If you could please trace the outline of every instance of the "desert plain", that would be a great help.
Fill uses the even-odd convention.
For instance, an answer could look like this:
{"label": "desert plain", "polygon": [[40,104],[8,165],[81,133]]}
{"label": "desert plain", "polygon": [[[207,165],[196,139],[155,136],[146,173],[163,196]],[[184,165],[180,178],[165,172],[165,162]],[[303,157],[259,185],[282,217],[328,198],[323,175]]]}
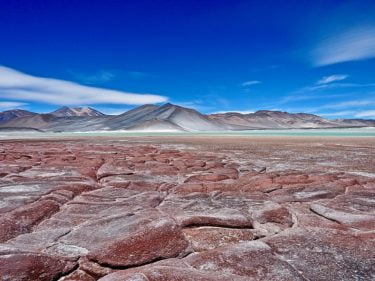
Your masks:
{"label": "desert plain", "polygon": [[83,137],[56,139],[16,139],[0,141],[0,280],[117,281],[180,281],[310,280],[375,280],[375,138],[327,137],[195,137],[191,136],[155,137]]}

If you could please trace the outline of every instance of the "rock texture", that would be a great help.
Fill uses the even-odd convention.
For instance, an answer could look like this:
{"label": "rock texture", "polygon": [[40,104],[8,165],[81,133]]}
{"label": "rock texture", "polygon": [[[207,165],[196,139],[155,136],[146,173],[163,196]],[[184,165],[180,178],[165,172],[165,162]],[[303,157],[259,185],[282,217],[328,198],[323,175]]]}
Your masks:
{"label": "rock texture", "polygon": [[[375,280],[375,178],[371,177],[374,167],[370,165],[365,176],[324,169],[314,165],[292,169],[273,162],[277,154],[271,153],[260,160],[252,149],[239,150],[231,145],[219,150],[210,146],[185,146],[173,144],[147,144],[134,141],[81,139],[58,141],[2,141],[0,148],[0,280],[57,280],[152,281],[199,280],[203,281],[288,280]],[[374,159],[373,150],[369,149],[370,159]]]}

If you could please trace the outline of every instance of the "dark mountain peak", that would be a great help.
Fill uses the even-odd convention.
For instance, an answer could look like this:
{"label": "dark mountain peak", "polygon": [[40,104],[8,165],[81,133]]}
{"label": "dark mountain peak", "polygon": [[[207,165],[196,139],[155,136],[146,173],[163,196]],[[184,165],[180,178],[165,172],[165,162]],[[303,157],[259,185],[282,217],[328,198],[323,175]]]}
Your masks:
{"label": "dark mountain peak", "polygon": [[247,114],[236,112],[224,112],[220,113],[213,113],[208,116],[212,116],[215,117],[226,116],[242,116],[247,115]]}
{"label": "dark mountain peak", "polygon": [[162,109],[172,109],[183,108],[183,107],[170,103],[166,103],[161,106],[159,107]]}
{"label": "dark mountain peak", "polygon": [[265,110],[259,110],[255,112],[254,115],[259,116],[280,116],[291,115],[290,113],[281,111]]}
{"label": "dark mountain peak", "polygon": [[37,113],[32,112],[25,110],[19,109],[16,109],[12,110],[8,110],[1,112],[0,113],[0,123],[4,123],[17,118],[22,117],[30,117],[36,115]]}
{"label": "dark mountain peak", "polygon": [[201,113],[196,110],[192,108],[189,108],[174,104],[170,103],[167,103],[159,107],[161,111],[162,110],[167,110],[180,111],[184,111],[195,112],[201,114]]}
{"label": "dark mountain peak", "polygon": [[36,114],[34,113],[26,110],[20,109],[13,109],[11,110],[7,110],[0,112],[3,113],[25,113]]}
{"label": "dark mountain peak", "polygon": [[[124,116],[128,116],[136,114],[145,113],[150,112],[158,108],[159,108],[159,106],[151,104],[146,104],[134,108],[123,113],[117,116],[119,116],[120,117]],[[116,116],[114,117],[115,119],[116,117]]]}
{"label": "dark mountain peak", "polygon": [[322,119],[322,118],[316,115],[307,113],[291,113],[282,111],[262,110],[258,110],[260,111],[256,111],[253,115],[263,117],[261,116],[276,117],[292,118],[309,119]]}
{"label": "dark mountain peak", "polygon": [[91,117],[104,116],[104,114],[90,107],[74,107],[72,108],[67,106],[63,106],[58,109],[50,113],[53,115],[57,117],[64,117],[81,116],[79,117],[85,116],[85,117],[89,116]]}
{"label": "dark mountain peak", "polygon": [[160,107],[158,105],[150,104],[145,104],[135,108],[133,109],[155,109]]}

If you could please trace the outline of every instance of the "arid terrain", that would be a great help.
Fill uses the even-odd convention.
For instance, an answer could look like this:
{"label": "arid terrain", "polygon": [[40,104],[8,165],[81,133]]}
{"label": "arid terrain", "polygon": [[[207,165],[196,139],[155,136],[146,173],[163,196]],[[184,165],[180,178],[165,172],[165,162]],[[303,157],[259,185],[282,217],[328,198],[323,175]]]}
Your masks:
{"label": "arid terrain", "polygon": [[229,281],[261,280],[266,281],[307,280],[311,281],[336,280],[375,280],[375,138],[231,137],[145,137],[0,140],[0,280],[117,281]]}

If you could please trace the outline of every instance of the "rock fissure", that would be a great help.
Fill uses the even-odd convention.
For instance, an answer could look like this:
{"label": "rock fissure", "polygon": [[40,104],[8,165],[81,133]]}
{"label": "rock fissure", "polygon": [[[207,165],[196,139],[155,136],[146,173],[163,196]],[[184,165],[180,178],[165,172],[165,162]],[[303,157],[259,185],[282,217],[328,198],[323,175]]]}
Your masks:
{"label": "rock fissure", "polygon": [[[273,151],[267,142],[254,146],[249,142],[240,147],[221,149],[217,145],[212,151],[204,144],[199,144],[199,151],[186,146],[145,144],[137,140],[121,141],[105,140],[76,141],[65,142],[2,142],[13,157],[5,157],[0,166],[12,173],[0,179],[0,217],[9,219],[2,222],[3,241],[0,245],[0,274],[10,270],[1,264],[9,264],[8,258],[17,259],[17,271],[37,279],[44,274],[50,274],[50,280],[67,280],[78,278],[111,280],[117,276],[123,281],[138,280],[198,280],[213,281],[276,280],[281,281],[292,280],[311,281],[315,275],[320,280],[352,280],[352,276],[369,277],[372,273],[371,255],[373,248],[375,220],[372,215],[374,209],[371,199],[374,193],[375,181],[368,177],[328,171],[315,165],[313,172],[305,167],[301,146],[284,146],[284,149],[296,149],[295,154],[280,153],[280,142]],[[38,149],[45,150],[37,157],[17,157]],[[41,271],[31,271],[35,259]],[[286,159],[287,165],[281,166],[277,159]],[[295,157],[298,167],[294,166],[290,157]],[[23,165],[29,169],[16,169],[17,165]],[[52,266],[42,267],[46,261]],[[311,146],[319,152],[320,146]],[[320,153],[321,162],[326,158]],[[319,211],[313,211],[311,204]]]}

